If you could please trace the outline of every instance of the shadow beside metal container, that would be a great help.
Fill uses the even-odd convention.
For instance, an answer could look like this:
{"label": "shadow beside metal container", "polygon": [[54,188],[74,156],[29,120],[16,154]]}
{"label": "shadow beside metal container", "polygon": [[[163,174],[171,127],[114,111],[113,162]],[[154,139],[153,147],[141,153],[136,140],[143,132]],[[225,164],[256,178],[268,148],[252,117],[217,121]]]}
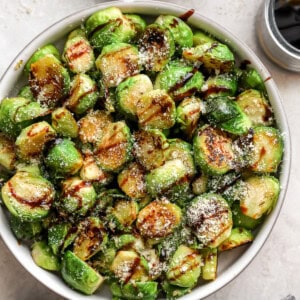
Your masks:
{"label": "shadow beside metal container", "polygon": [[[300,49],[296,48],[289,43],[285,39],[280,32],[277,26],[275,16],[275,7],[277,0],[266,0],[263,4],[261,11],[258,16],[257,29],[258,38],[261,45],[267,55],[271,59],[277,64],[282,67],[291,71],[300,72]],[[286,0],[285,2],[287,3],[290,1]]]}

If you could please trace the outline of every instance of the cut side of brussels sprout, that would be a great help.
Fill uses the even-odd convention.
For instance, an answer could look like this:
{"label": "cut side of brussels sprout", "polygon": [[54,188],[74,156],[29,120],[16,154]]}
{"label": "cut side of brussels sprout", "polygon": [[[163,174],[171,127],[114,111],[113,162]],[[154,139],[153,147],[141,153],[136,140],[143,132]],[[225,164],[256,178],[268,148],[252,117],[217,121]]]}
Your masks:
{"label": "cut side of brussels sprout", "polygon": [[168,64],[165,67],[157,76],[155,80],[154,89],[160,89],[165,90],[175,101],[179,101],[187,97],[192,96],[196,92],[201,90],[203,83],[204,79],[202,74],[191,66],[187,65],[182,61],[173,61]]}
{"label": "cut side of brussels sprout", "polygon": [[193,143],[194,155],[195,163],[200,167],[203,172],[214,175],[220,175],[225,173],[234,168],[234,164],[235,156],[232,147],[232,139],[223,132],[210,126],[204,126],[197,131],[195,135]]}
{"label": "cut side of brussels sprout", "polygon": [[82,114],[89,109],[93,108],[96,103],[98,98],[99,98],[99,94],[97,88],[96,82],[87,75],[85,74],[77,74],[73,79],[71,83],[71,88],[69,96],[65,104],[70,110],[77,114]]}
{"label": "cut side of brussels sprout", "polygon": [[161,71],[164,67],[171,59],[175,51],[175,45],[174,40],[172,34],[168,29],[161,26],[157,24],[152,24],[147,26],[142,35],[139,41],[138,48],[139,48],[141,65],[142,64],[146,70],[151,71],[157,72]]}
{"label": "cut side of brussels sprout", "polygon": [[7,170],[13,170],[15,166],[16,156],[15,151],[14,144],[13,140],[10,139],[0,132],[0,166],[4,167]]}
{"label": "cut side of brussels sprout", "polygon": [[59,60],[53,55],[49,54],[40,58],[36,61],[30,65],[29,82],[31,89],[32,93],[39,103],[44,106],[51,108],[55,107],[66,96],[69,91],[70,83],[70,77],[67,70],[63,66]]}
{"label": "cut side of brussels sprout", "polygon": [[168,129],[174,126],[176,119],[176,109],[175,104],[171,97],[163,90],[153,90],[143,95],[140,100],[137,104],[136,111],[138,119],[139,126],[143,128],[150,129]]}
{"label": "cut side of brussels sprout", "polygon": [[187,209],[187,221],[188,225],[192,228],[194,233],[197,237],[201,244],[208,247],[213,248],[218,246],[225,240],[229,237],[231,232],[232,226],[232,213],[230,208],[228,204],[224,198],[218,194],[211,193],[207,193],[196,197]]}
{"label": "cut side of brussels sprout", "polygon": [[180,245],[174,254],[170,262],[168,270],[166,274],[167,279],[171,284],[176,285],[182,287],[192,287],[196,284],[201,272],[201,268],[202,260],[201,255],[195,250],[188,247],[184,245]]}
{"label": "cut side of brussels sprout", "polygon": [[238,105],[236,101],[234,101],[227,97],[215,97],[217,98],[210,99],[207,104],[207,113],[206,117],[210,124],[214,125],[230,133],[240,135],[248,132],[252,124],[251,121],[245,113],[241,109]]}
{"label": "cut side of brussels sprout", "polygon": [[133,251],[128,251],[120,250],[117,254],[111,266],[111,270],[114,274],[119,280],[121,282],[125,284],[128,283],[133,283],[143,281],[147,281],[148,277],[146,269],[145,263],[137,253]]}
{"label": "cut side of brussels sprout", "polygon": [[135,221],[137,217],[138,213],[138,206],[135,200],[119,199],[121,200],[117,200],[113,207],[109,208],[108,207],[107,213],[109,220],[109,225],[112,231],[113,230],[118,229],[122,231],[128,232],[132,229],[131,226]]}
{"label": "cut side of brussels sprout", "polygon": [[145,171],[144,169],[139,163],[133,162],[126,168],[121,171],[118,176],[117,181],[118,179],[118,184],[120,188],[125,194],[131,198],[138,199],[142,198],[146,196]]}
{"label": "cut side of brussels sprout", "polygon": [[10,218],[10,226],[13,232],[17,239],[22,240],[29,240],[33,239],[42,232],[43,228],[41,222],[37,221],[30,222],[21,220],[20,218],[13,215],[11,215]]}
{"label": "cut side of brussels sprout", "polygon": [[244,113],[248,116],[251,121],[253,126],[257,126],[261,125],[265,126],[272,125],[274,119],[272,110],[270,106],[264,96],[261,92],[253,89],[249,89],[238,95],[237,100],[236,98],[237,103]]}
{"label": "cut side of brussels sprout", "polygon": [[200,99],[195,97],[190,97],[186,98],[178,105],[176,109],[177,117],[176,121],[179,126],[180,130],[184,133],[186,137],[190,140],[193,136],[198,125],[198,123],[201,113],[201,106]]}
{"label": "cut side of brussels sprout", "polygon": [[110,115],[105,111],[100,110],[96,110],[89,113],[80,119],[78,123],[79,131],[79,137],[82,143],[95,143],[99,141],[103,134],[103,129],[107,127],[111,122],[112,124],[112,119]]}
{"label": "cut side of brussels sprout", "polygon": [[137,33],[136,28],[134,24],[130,19],[123,15],[119,8],[114,7],[110,7],[99,11],[95,13],[88,18],[86,22],[86,27],[87,33],[94,48],[99,49],[105,46],[113,43],[122,42],[129,42],[134,38]]}
{"label": "cut side of brussels sprout", "polygon": [[82,156],[75,146],[73,142],[67,139],[61,139],[63,140],[58,140],[56,144],[51,148],[46,157],[45,160],[46,165],[52,170],[54,174],[67,175],[74,175],[79,171],[82,166],[83,162]]}
{"label": "cut side of brussels sprout", "polygon": [[38,266],[44,269],[51,271],[59,271],[61,266],[58,257],[53,254],[51,249],[47,244],[45,241],[37,241],[32,245],[32,249],[31,254],[34,261]]}
{"label": "cut side of brussels sprout", "polygon": [[137,104],[145,93],[150,92],[153,88],[152,82],[148,76],[144,74],[138,74],[128,78],[118,85],[116,92],[117,104],[120,112],[126,117],[131,119],[135,119],[136,117]]}
{"label": "cut side of brussels sprout", "polygon": [[176,205],[164,200],[160,201],[157,200],[152,202],[144,208],[139,212],[136,224],[137,227],[142,236],[152,239],[155,238],[163,238],[167,236],[173,232],[176,227],[178,227],[181,221],[182,215],[181,209]]}
{"label": "cut side of brussels sprout", "polygon": [[235,227],[237,228],[233,228],[229,237],[219,245],[218,250],[220,251],[224,251],[229,250],[248,243],[252,242],[254,237],[253,238],[253,234],[248,230],[244,228],[240,227]]}
{"label": "cut side of brussels sprout", "polygon": [[226,74],[221,74],[214,76],[209,77],[205,82],[201,90],[204,96],[204,99],[208,99],[220,96],[233,96],[236,94],[238,86],[237,78],[235,74],[229,73],[224,73]]}
{"label": "cut side of brussels sprout", "polygon": [[154,129],[148,130],[142,130],[135,132],[133,137],[134,139],[134,152],[135,156],[140,164],[148,171],[156,168],[164,164],[166,159],[164,150],[168,148],[169,144],[166,137],[160,130]]}
{"label": "cut side of brussels sprout", "polygon": [[259,127],[254,128],[252,140],[252,146],[250,149],[250,169],[255,172],[266,173],[275,173],[282,159],[283,151],[283,141],[279,131],[275,128],[262,126],[257,126]]}
{"label": "cut side of brussels sprout", "polygon": [[63,107],[59,107],[61,108],[58,108],[52,112],[52,126],[55,131],[59,134],[64,137],[76,138],[78,135],[78,126],[75,119],[70,111]]}
{"label": "cut side of brussels sprout", "polygon": [[87,38],[86,38],[84,30],[80,29],[74,29],[69,35],[64,47],[64,52],[63,50],[62,58],[67,64],[70,70],[74,73],[83,73],[87,72],[93,68],[95,60],[94,53],[92,48]]}
{"label": "cut side of brussels sprout", "polygon": [[49,213],[55,195],[55,191],[51,183],[42,177],[23,171],[18,171],[2,188],[2,198],[4,203],[12,215],[19,217],[23,221],[36,221],[46,217]]}
{"label": "cut side of brussels sprout", "polygon": [[203,261],[203,264],[201,268],[202,276],[203,279],[206,280],[215,280],[217,276],[217,271],[218,257],[217,248],[207,248],[203,250],[202,249],[201,253]]}
{"label": "cut side of brussels sprout", "polygon": [[130,129],[129,128],[124,121],[119,121],[119,122],[108,124],[105,129],[102,136],[97,145],[94,152],[96,160],[100,167],[107,171],[111,171],[116,172],[120,170],[131,158],[131,153],[132,145]]}
{"label": "cut side of brussels sprout", "polygon": [[240,203],[241,212],[245,215],[249,217],[254,219],[258,219],[264,215],[269,213],[276,203],[279,195],[280,188],[278,180],[272,176],[252,176],[245,180],[245,184],[240,186],[242,187]]}
{"label": "cut side of brussels sprout", "polygon": [[183,50],[183,57],[189,61],[194,62],[199,62],[203,63],[204,67],[210,71],[212,71],[216,73],[220,72],[221,73],[225,73],[231,71],[233,68],[235,60],[233,54],[227,45],[215,41],[213,42],[208,42],[204,44],[201,44],[193,48],[188,48]]}
{"label": "cut side of brussels sprout", "polygon": [[139,58],[138,51],[136,47],[132,45],[124,43],[117,43],[108,45],[103,48],[101,53],[96,60],[96,66],[102,73],[105,86],[110,87],[115,87],[119,85],[123,80],[131,76],[138,74],[140,70],[139,62]]}
{"label": "cut side of brussels sprout", "polygon": [[20,135],[17,137],[16,142],[17,152],[19,157],[24,160],[29,160],[33,158],[39,157],[45,147],[46,143],[54,139],[56,134],[53,128],[46,122],[42,120],[42,122],[32,124],[21,131]]}
{"label": "cut side of brussels sprout", "polygon": [[79,258],[71,251],[67,251],[64,256],[62,262],[62,266],[61,273],[63,278],[68,285],[77,290],[78,290],[87,295],[91,295],[100,287],[104,280],[104,278],[86,263]]}
{"label": "cut side of brussels sprout", "polygon": [[160,25],[164,28],[166,28],[170,30],[174,39],[175,44],[179,49],[179,51],[182,51],[182,49],[192,47],[193,45],[193,33],[190,27],[184,21],[177,17],[169,15],[160,15],[155,21],[155,23]]}
{"label": "cut side of brussels sprout", "polygon": [[97,195],[91,183],[82,180],[78,177],[72,177],[62,182],[62,191],[58,205],[60,210],[68,214],[72,214],[76,215],[85,216],[88,211],[95,203]]}
{"label": "cut side of brussels sprout", "polygon": [[107,241],[107,235],[104,227],[100,219],[96,217],[88,217],[79,224],[77,236],[74,242],[73,253],[78,257],[84,261],[88,260],[90,258],[103,248],[103,246]]}
{"label": "cut side of brussels sprout", "polygon": [[195,195],[200,195],[207,192],[208,186],[208,179],[209,177],[205,174],[204,173],[199,176],[200,177],[195,178],[193,182],[192,183],[192,190]]}

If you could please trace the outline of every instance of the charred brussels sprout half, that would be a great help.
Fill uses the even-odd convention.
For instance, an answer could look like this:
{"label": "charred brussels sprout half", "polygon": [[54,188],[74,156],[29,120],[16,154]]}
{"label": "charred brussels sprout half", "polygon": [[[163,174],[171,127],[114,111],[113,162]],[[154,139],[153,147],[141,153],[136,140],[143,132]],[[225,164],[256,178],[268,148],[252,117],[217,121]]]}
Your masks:
{"label": "charred brussels sprout half", "polygon": [[93,294],[100,286],[104,282],[104,278],[86,263],[79,258],[71,251],[67,251],[64,256],[62,262],[62,268],[61,270],[62,276],[66,283],[76,290],[78,290],[87,295]]}
{"label": "charred brussels sprout half", "polygon": [[62,190],[59,201],[56,205],[57,205],[62,212],[66,214],[84,216],[88,211],[94,204],[96,200],[96,193],[91,183],[90,182],[86,182],[77,177],[73,177],[62,182]]}
{"label": "charred brussels sprout half", "polygon": [[96,60],[96,66],[101,72],[103,76],[104,84],[108,87],[115,87],[119,85],[123,80],[131,76],[138,74],[140,70],[139,62],[139,58],[138,51],[136,47],[130,44],[122,43],[116,43],[108,45],[103,48],[101,53]]}
{"label": "charred brussels sprout half", "polygon": [[88,75],[84,74],[77,74],[73,79],[71,83],[71,88],[69,97],[66,102],[66,106],[72,111],[77,114],[82,114],[89,109],[93,108],[98,99],[99,95],[95,81],[91,79]]}
{"label": "charred brussels sprout half", "polygon": [[220,175],[226,173],[234,168],[235,156],[232,145],[232,139],[223,132],[210,126],[204,126],[197,131],[194,138],[193,143],[194,157],[196,165],[200,167],[205,173],[215,175]]}
{"label": "charred brussels sprout half", "polygon": [[51,43],[36,50],[26,63],[23,78],[16,86],[16,91],[0,101],[0,174],[1,202],[7,210],[9,223],[15,238],[31,246],[33,261],[42,268],[58,273],[70,288],[87,295],[94,294],[105,279],[111,290],[113,299],[133,299],[154,300],[158,298],[174,299],[183,296],[205,280],[216,280],[219,253],[252,242],[260,226],[276,204],[280,191],[279,174],[284,152],[283,140],[263,79],[244,59],[231,51],[231,44],[220,42],[202,28],[193,27],[184,20],[193,10],[182,16],[162,15],[147,17],[114,7],[108,7],[91,14],[80,24],[71,25],[69,34],[58,43],[62,53]]}
{"label": "charred brussels sprout half", "polygon": [[126,117],[130,119],[136,119],[137,109],[137,105],[140,100],[144,94],[153,90],[153,86],[151,80],[147,75],[143,74],[140,74],[133,76],[126,79],[121,83],[118,86],[116,91],[117,103],[120,112]]}
{"label": "charred brussels sprout half", "polygon": [[47,216],[54,200],[55,192],[53,185],[47,180],[41,176],[24,171],[18,171],[2,188],[2,199],[11,214],[25,221],[34,221],[39,220]]}
{"label": "charred brussels sprout half", "polygon": [[203,84],[204,78],[202,74],[191,66],[186,64],[181,61],[174,61],[165,66],[165,67],[157,76],[155,82],[154,88],[164,90],[171,95],[174,101],[180,101],[186,97],[191,96],[195,94],[195,92],[200,91]]}
{"label": "charred brussels sprout half", "polygon": [[94,53],[92,48],[85,34],[84,30],[80,29],[76,29],[70,33],[64,47],[64,52],[63,50],[62,58],[67,64],[70,70],[74,73],[83,73],[87,72],[93,68],[95,60]]}
{"label": "charred brussels sprout half", "polygon": [[196,197],[189,206],[187,210],[187,221],[188,225],[192,228],[200,243],[205,247],[205,246],[213,248],[218,246],[225,240],[229,237],[231,232],[232,226],[232,213],[230,208],[228,204],[224,198],[217,194],[212,193],[208,193]]}
{"label": "charred brussels sprout half", "polygon": [[201,272],[201,268],[202,260],[201,255],[197,253],[197,251],[188,247],[184,245],[180,245],[174,254],[171,260],[166,276],[169,282],[174,285],[184,287],[192,287],[196,284]]}
{"label": "charred brussels sprout half", "polygon": [[189,61],[194,62],[199,62],[203,64],[205,68],[215,73],[224,73],[228,72],[232,70],[234,65],[235,59],[233,54],[227,45],[215,41],[213,42],[208,42],[197,46],[193,48],[188,48],[183,50],[183,57]]}
{"label": "charred brussels sprout half", "polygon": [[182,20],[180,18],[169,15],[160,15],[154,22],[158,24],[165,28],[169,29],[171,32],[174,39],[175,44],[179,49],[179,51],[182,51],[182,49],[192,47],[193,45],[193,33],[190,27]]}
{"label": "charred brussels sprout half", "polygon": [[142,64],[147,71],[152,71],[157,72],[161,71],[164,67],[171,59],[175,51],[175,45],[173,36],[169,29],[165,28],[158,24],[152,24],[147,26],[139,40],[138,46],[140,54],[140,59]]}
{"label": "charred brussels sprout half", "polygon": [[176,109],[175,104],[173,100],[165,91],[157,89],[144,94],[140,100],[137,104],[136,109],[138,120],[139,125],[141,128],[158,129],[168,129],[174,126],[176,119]]}
{"label": "charred brussels sprout half", "polygon": [[51,169],[54,174],[61,175],[71,175],[75,174],[79,171],[82,166],[83,162],[81,153],[77,149],[72,141],[65,139],[61,139],[63,140],[58,140],[56,144],[51,148],[46,157],[45,160],[46,165]]}

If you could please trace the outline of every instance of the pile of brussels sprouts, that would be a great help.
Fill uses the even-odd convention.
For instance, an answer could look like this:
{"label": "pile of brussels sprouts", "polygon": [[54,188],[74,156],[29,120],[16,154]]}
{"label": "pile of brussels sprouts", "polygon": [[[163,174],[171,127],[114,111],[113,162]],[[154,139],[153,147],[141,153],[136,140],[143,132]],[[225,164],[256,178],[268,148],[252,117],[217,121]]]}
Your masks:
{"label": "pile of brussels sprouts", "polygon": [[58,273],[69,286],[85,294],[93,294],[105,280],[110,286],[114,299],[156,299],[159,295],[171,299],[185,295],[199,282],[216,279],[218,253],[253,241],[253,231],[273,208],[279,195],[280,187],[276,176],[283,152],[282,139],[275,122],[263,81],[258,72],[249,65],[238,66],[233,53],[228,46],[199,30],[191,29],[180,17],[161,15],[149,26],[141,16],[134,14],[123,14],[117,7],[110,7],[92,14],[80,28],[73,30],[68,36],[62,53],[52,44],[38,48],[26,64],[24,70],[28,80],[17,96],[3,99],[0,105],[0,132],[1,200],[8,210],[11,228],[16,238],[30,244],[33,259],[38,266]]}

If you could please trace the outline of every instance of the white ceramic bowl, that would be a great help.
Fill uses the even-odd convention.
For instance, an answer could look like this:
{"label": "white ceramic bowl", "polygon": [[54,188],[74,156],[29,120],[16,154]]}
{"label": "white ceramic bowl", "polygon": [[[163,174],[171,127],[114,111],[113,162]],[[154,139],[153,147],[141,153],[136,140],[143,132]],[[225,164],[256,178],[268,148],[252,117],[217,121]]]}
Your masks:
{"label": "white ceramic bowl", "polygon": [[[196,28],[199,27],[211,33],[231,47],[241,60],[249,60],[254,68],[258,70],[265,82],[266,86],[279,128],[283,134],[285,148],[283,160],[280,173],[281,191],[277,205],[257,232],[254,242],[248,246],[241,247],[221,254],[218,267],[218,276],[216,280],[194,288],[192,292],[181,299],[187,300],[200,299],[213,293],[225,285],[237,276],[252,260],[259,251],[268,237],[272,229],[279,214],[284,198],[287,187],[290,169],[290,158],[291,154],[290,143],[290,136],[287,121],[277,89],[270,75],[263,65],[253,52],[245,44],[230,33],[220,25],[196,12],[189,19],[189,23]],[[39,35],[24,48],[11,64],[2,78],[0,82],[0,99],[9,96],[15,95],[25,81],[21,68],[17,70],[14,68],[21,59],[24,63],[38,47],[50,42],[55,43],[59,45],[63,37],[74,28],[81,24],[84,19],[96,11],[109,6],[118,6],[123,12],[127,12],[150,15],[169,14],[178,16],[186,12],[186,8],[171,4],[157,1],[153,2],[140,1],[136,1],[132,3],[115,1],[103,3],[80,11],[67,17],[53,25]],[[36,278],[50,289],[63,297],[74,300],[85,299],[95,300],[106,299],[110,299],[110,293],[107,287],[101,288],[96,295],[88,296],[83,295],[69,288],[57,275],[46,271],[36,266],[31,257],[30,251],[26,245],[20,245],[15,238],[10,229],[4,210],[0,208],[0,233],[5,243],[21,264]]]}

